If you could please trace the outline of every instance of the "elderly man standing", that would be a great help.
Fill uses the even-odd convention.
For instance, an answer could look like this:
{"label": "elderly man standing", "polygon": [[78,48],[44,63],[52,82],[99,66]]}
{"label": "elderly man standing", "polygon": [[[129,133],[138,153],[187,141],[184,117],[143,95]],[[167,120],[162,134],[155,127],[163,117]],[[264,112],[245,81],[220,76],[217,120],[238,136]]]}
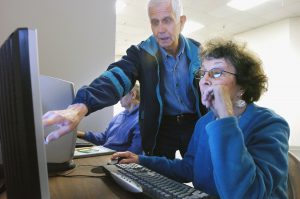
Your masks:
{"label": "elderly man standing", "polygon": [[148,4],[148,13],[151,27],[153,34],[149,38],[137,45],[131,46],[121,60],[111,64],[105,72],[88,86],[84,86],[78,91],[74,103],[65,110],[47,112],[43,118],[44,126],[59,124],[61,128],[51,133],[46,139],[46,141],[51,141],[67,133],[76,127],[83,117],[93,112],[116,103],[131,90],[136,81],[140,81],[141,97],[139,119],[142,142],[143,149],[146,155],[152,155],[165,156],[171,159],[175,157],[176,150],[180,150],[182,156],[185,153],[196,122],[199,117],[205,113],[205,109],[200,102],[200,94],[194,73],[198,70],[200,65],[199,50],[200,44],[193,40],[186,38],[180,34],[186,21],[186,17],[182,13],[182,5],[180,0],[150,0]]}

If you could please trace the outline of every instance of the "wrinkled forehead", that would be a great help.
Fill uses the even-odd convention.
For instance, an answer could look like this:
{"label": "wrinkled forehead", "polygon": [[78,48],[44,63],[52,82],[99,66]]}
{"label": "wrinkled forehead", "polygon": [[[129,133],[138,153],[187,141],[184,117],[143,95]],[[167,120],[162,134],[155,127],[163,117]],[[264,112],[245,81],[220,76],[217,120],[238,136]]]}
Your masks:
{"label": "wrinkled forehead", "polygon": [[224,58],[204,58],[202,62],[201,70],[210,70],[214,68],[220,68],[226,70],[235,71],[235,67],[233,67],[229,60],[228,60]]}

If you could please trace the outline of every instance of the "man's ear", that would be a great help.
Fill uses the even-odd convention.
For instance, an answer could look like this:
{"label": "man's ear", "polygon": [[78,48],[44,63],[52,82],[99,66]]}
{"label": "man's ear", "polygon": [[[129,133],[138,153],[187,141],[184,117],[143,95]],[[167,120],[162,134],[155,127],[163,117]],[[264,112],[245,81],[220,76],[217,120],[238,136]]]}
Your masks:
{"label": "man's ear", "polygon": [[181,16],[180,17],[180,31],[182,31],[186,22],[186,17],[187,16],[183,15]]}

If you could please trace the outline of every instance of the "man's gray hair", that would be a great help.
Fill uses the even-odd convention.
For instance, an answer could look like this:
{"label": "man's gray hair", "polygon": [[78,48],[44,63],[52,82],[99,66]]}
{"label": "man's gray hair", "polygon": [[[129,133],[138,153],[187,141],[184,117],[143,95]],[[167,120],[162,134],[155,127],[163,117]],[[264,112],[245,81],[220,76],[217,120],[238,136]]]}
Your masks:
{"label": "man's gray hair", "polygon": [[148,15],[149,13],[149,8],[152,7],[158,6],[162,3],[167,2],[171,2],[172,8],[175,14],[176,20],[178,20],[181,18],[179,17],[183,15],[183,8],[181,0],[149,0],[148,5]]}

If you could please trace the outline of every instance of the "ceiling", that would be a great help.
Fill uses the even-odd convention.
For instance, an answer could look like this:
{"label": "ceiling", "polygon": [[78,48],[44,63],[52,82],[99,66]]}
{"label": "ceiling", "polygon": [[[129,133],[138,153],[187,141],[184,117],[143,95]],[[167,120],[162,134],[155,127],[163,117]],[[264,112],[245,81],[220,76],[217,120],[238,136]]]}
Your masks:
{"label": "ceiling", "polygon": [[[188,20],[196,21],[204,25],[205,27],[187,36],[199,41],[203,41],[214,36],[231,36],[235,34],[243,32],[271,23],[284,19],[292,17],[300,17],[300,0],[270,0],[254,8],[244,11],[239,11],[227,6],[226,4],[230,0],[182,0],[184,12]],[[124,9],[119,13],[117,14],[116,35],[116,57],[119,57],[125,53],[127,48],[131,45],[136,44],[149,37],[151,30],[147,12],[147,0],[122,0],[126,5]]]}

